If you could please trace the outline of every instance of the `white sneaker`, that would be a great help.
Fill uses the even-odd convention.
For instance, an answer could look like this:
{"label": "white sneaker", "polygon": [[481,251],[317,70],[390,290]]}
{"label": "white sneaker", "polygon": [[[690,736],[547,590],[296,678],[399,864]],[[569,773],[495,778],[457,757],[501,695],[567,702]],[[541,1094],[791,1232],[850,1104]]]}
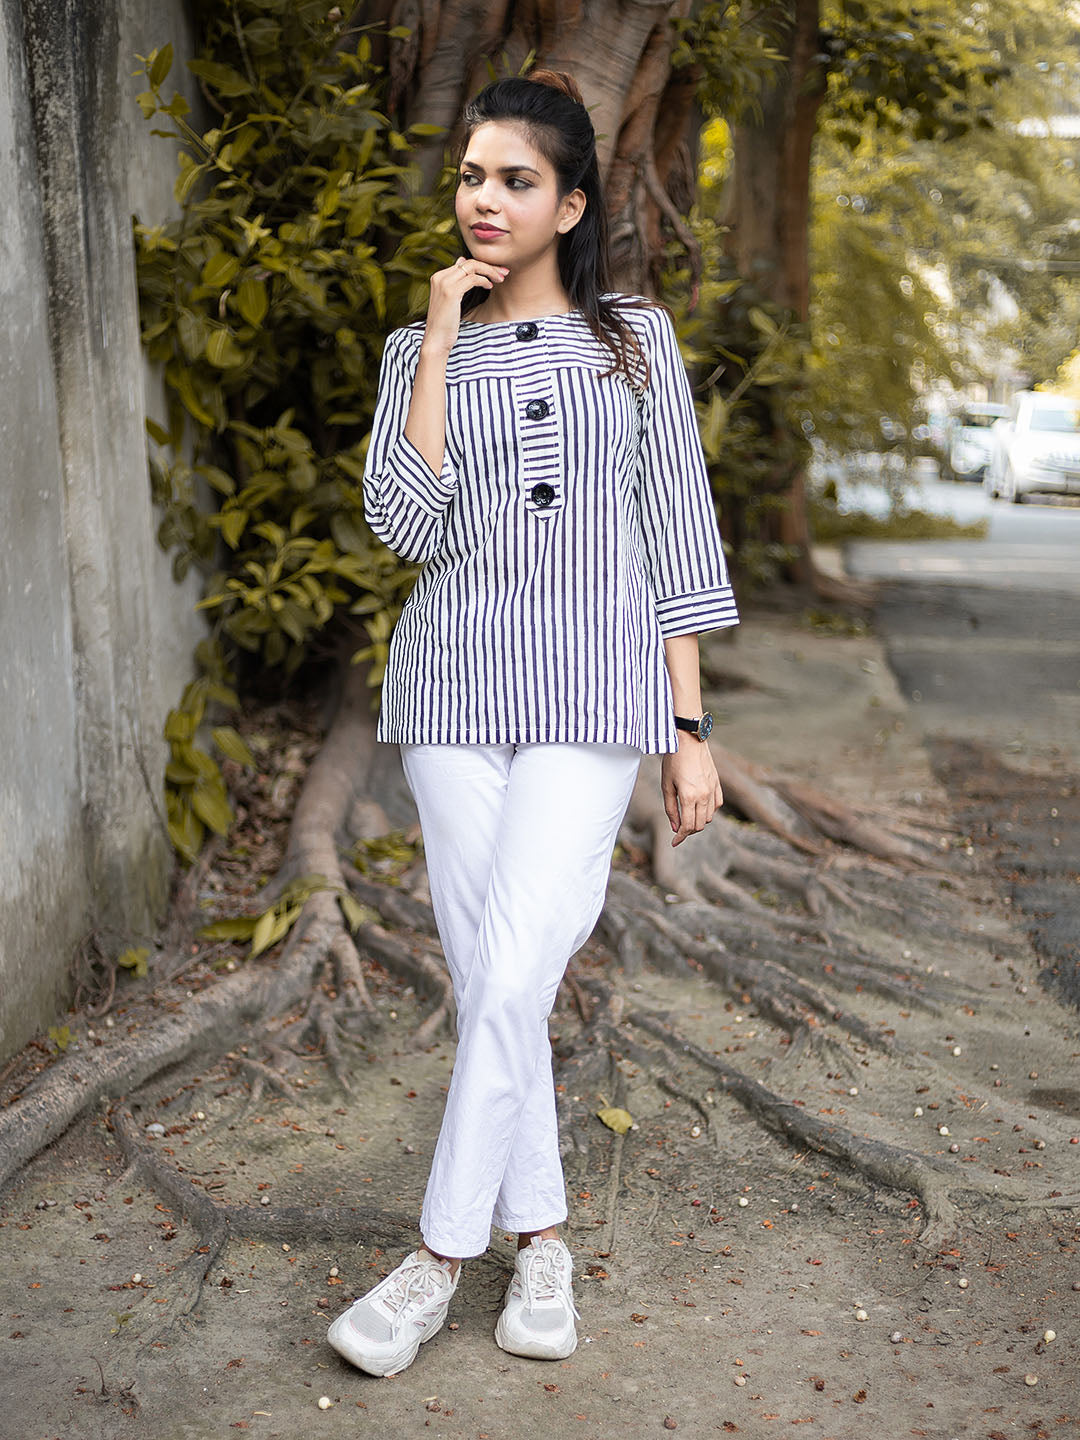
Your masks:
{"label": "white sneaker", "polygon": [[557,1238],[533,1236],[529,1244],[518,1251],[514,1273],[506,1292],[505,1304],[495,1330],[496,1344],[510,1353],[536,1359],[564,1359],[578,1346],[574,1317],[581,1318],[572,1296],[572,1258],[566,1246]]}
{"label": "white sneaker", "polygon": [[408,1367],[417,1355],[420,1344],[435,1336],[445,1321],[449,1302],[457,1287],[460,1271],[452,1277],[450,1264],[417,1250],[330,1324],[326,1340],[342,1356],[367,1373],[378,1376],[393,1376]]}

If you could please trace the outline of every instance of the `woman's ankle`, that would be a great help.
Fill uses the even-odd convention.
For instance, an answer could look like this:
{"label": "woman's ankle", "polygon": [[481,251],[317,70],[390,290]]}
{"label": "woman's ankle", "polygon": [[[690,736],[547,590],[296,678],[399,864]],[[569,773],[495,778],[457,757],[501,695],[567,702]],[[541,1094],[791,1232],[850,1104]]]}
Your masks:
{"label": "woman's ankle", "polygon": [[557,1240],[558,1236],[557,1227],[548,1227],[544,1229],[536,1232],[522,1232],[518,1234],[517,1248],[520,1250],[527,1248],[534,1236],[538,1236],[542,1239],[552,1238]]}
{"label": "woman's ankle", "polygon": [[442,1255],[432,1249],[423,1241],[419,1248],[439,1262],[448,1262],[450,1266],[450,1273],[452,1278],[456,1277],[461,1265],[461,1259],[458,1257],[451,1257]]}

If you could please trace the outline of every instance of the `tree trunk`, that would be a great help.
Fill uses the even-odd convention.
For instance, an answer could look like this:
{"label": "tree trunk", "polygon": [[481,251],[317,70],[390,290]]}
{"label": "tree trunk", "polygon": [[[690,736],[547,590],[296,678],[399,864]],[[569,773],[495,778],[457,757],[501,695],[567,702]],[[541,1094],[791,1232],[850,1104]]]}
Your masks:
{"label": "tree trunk", "polygon": [[[740,274],[801,322],[808,321],[810,290],[809,236],[812,152],[818,113],[825,97],[825,72],[820,62],[820,0],[780,0],[758,6],[755,19],[761,25],[779,26],[785,38],[786,62],[777,68],[775,82],[762,97],[758,112],[750,112],[734,132],[734,174],[731,195],[729,251]],[[804,467],[793,475],[775,537],[794,551],[792,578],[838,598],[865,599],[817,572],[811,556]]]}
{"label": "tree trunk", "polygon": [[409,26],[414,32],[408,40],[377,40],[391,77],[389,107],[400,127],[419,120],[448,128],[416,151],[425,186],[432,185],[459,135],[455,125],[464,103],[492,77],[517,73],[532,51],[535,64],[568,71],[578,83],[594,122],[611,223],[616,288],[652,295],[656,293],[665,223],[677,228],[694,195],[698,116],[694,101],[698,76],[694,65],[672,74],[671,55],[676,36],[669,21],[689,15],[691,0],[615,0],[586,7],[569,0],[543,5],[513,5],[504,0],[479,9],[456,0],[431,0],[421,7],[415,0],[380,0],[361,7],[363,21]]}

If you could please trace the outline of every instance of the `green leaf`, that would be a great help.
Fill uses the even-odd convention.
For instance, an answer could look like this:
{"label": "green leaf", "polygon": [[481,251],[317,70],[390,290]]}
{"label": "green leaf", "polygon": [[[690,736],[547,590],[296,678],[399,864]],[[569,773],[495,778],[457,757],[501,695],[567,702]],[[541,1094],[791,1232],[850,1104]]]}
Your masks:
{"label": "green leaf", "polygon": [[620,1135],[625,1135],[634,1123],[631,1114],[625,1109],[618,1107],[604,1107],[596,1112],[598,1118],[610,1129]]}
{"label": "green leaf", "polygon": [[242,916],[219,920],[211,923],[196,931],[198,938],[210,940],[247,940],[252,936],[256,922],[255,917]]}
{"label": "green leaf", "polygon": [[145,423],[146,428],[152,439],[158,444],[163,446],[170,443],[170,435],[163,427],[147,416]]}
{"label": "green leaf", "polygon": [[147,73],[150,84],[155,87],[159,87],[164,81],[170,72],[173,61],[173,46],[168,42],[164,47],[153,52],[149,69]]}
{"label": "green leaf", "polygon": [[232,335],[227,329],[220,327],[213,330],[206,344],[206,357],[211,364],[220,369],[236,368],[244,364],[247,358],[246,352],[237,345]]}
{"label": "green leaf", "polygon": [[203,284],[221,288],[230,283],[240,270],[240,262],[236,257],[223,251],[210,257],[203,267],[200,280]]}
{"label": "green leaf", "polygon": [[196,858],[203,841],[204,831],[203,825],[193,813],[189,805],[185,803],[174,807],[170,806],[170,813],[168,821],[168,832],[173,845],[177,852],[190,862]]}
{"label": "green leaf", "polygon": [[214,741],[223,754],[253,770],[257,769],[257,763],[244,738],[232,727],[224,726],[211,729]]}
{"label": "green leaf", "polygon": [[351,893],[343,892],[338,895],[339,904],[352,934],[356,935],[362,927],[369,924],[378,922],[379,918],[378,912],[370,907],[359,902]]}
{"label": "green leaf", "polygon": [[238,287],[235,296],[237,307],[245,320],[257,327],[261,324],[267,313],[269,304],[266,286],[262,280],[252,276],[246,276]]}
{"label": "green leaf", "polygon": [[135,978],[141,978],[146,975],[148,970],[147,961],[150,951],[145,947],[129,947],[118,956],[116,962],[118,966],[132,970]]}
{"label": "green leaf", "polygon": [[189,155],[182,154],[180,158],[182,169],[173,187],[174,197],[178,205],[184,206],[192,189],[202,175],[206,172],[207,165],[194,163]]}
{"label": "green leaf", "polygon": [[50,1027],[47,1032],[49,1037],[56,1046],[58,1052],[63,1052],[69,1044],[72,1038],[69,1026],[65,1025],[61,1027]]}
{"label": "green leaf", "polygon": [[199,785],[192,791],[190,801],[192,810],[207,827],[219,834],[227,834],[234,817],[222,784],[218,782]]}

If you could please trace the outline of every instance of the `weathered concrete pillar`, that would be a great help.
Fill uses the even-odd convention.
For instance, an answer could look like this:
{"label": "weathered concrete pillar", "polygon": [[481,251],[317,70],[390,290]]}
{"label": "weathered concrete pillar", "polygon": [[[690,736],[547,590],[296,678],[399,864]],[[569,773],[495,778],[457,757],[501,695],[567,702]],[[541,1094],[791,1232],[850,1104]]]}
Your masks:
{"label": "weathered concrete pillar", "polygon": [[171,40],[179,55],[190,53],[188,28],[180,0],[0,0],[0,193],[5,197],[0,262],[3,338],[0,356],[0,795],[0,1055],[15,1048],[47,1019],[61,995],[74,946],[92,931],[114,952],[150,934],[164,906],[172,861],[162,819],[163,719],[186,679],[199,623],[191,612],[193,585],[178,589],[157,543],[146,469],[145,404],[146,372],[140,348],[131,230],[133,208],[150,220],[165,217],[175,150],[150,136],[136,104],[135,55]]}

